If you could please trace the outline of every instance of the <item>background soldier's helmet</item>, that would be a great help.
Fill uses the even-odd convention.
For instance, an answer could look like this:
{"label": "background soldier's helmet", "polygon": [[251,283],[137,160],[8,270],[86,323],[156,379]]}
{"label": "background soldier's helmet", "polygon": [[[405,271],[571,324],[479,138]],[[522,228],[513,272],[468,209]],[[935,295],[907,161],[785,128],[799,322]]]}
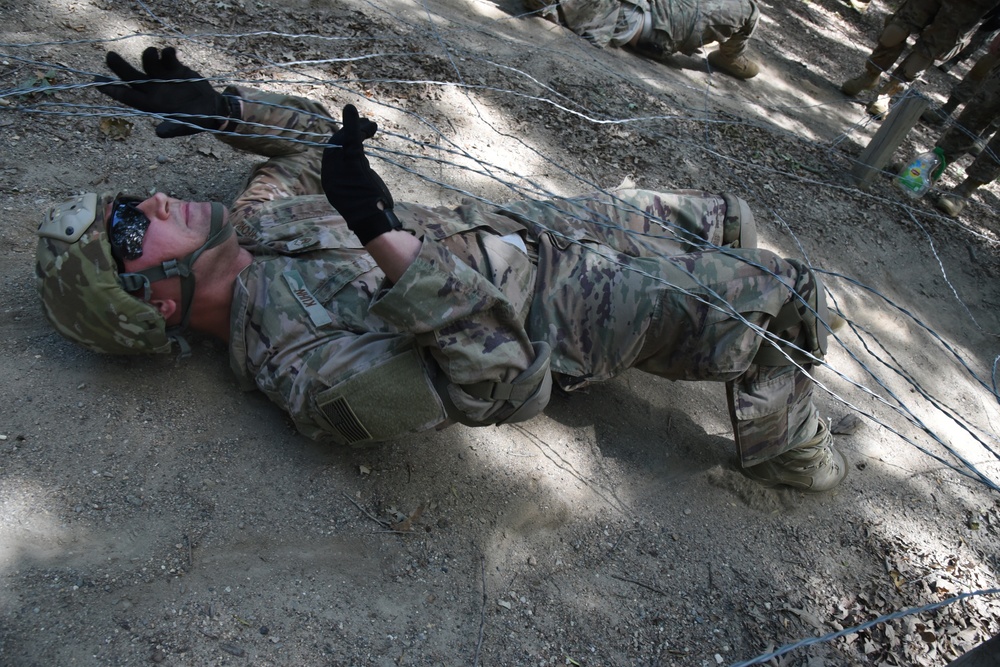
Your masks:
{"label": "background soldier's helmet", "polygon": [[128,293],[123,287],[108,238],[106,212],[115,195],[87,193],[52,207],[39,226],[36,271],[39,292],[47,318],[62,335],[94,351],[115,354],[167,353],[171,348],[171,339],[166,332],[166,321],[154,306]]}

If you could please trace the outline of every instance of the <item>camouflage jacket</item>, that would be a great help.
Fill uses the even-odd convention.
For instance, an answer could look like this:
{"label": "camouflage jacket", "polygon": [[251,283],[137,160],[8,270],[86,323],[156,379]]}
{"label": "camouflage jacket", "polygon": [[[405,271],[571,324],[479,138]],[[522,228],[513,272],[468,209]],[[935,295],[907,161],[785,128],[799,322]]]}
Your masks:
{"label": "camouflage jacket", "polygon": [[[235,284],[230,346],[232,367],[247,389],[257,387],[290,413],[300,431],[315,438],[327,435],[346,443],[382,440],[459,421],[476,425],[528,418],[545,406],[553,377],[566,390],[605,380],[638,363],[669,379],[728,379],[747,367],[757,344],[749,340],[730,345],[703,329],[734,312],[777,310],[776,293],[725,281],[738,276],[746,260],[723,253],[701,253],[706,248],[755,245],[752,214],[740,198],[694,191],[656,192],[636,190],[546,201],[527,200],[494,209],[470,202],[453,209],[398,203],[394,209],[403,226],[423,240],[418,258],[395,284],[385,284],[383,274],[320,192],[320,149],[285,139],[329,136],[328,113],[312,101],[237,89],[244,100],[244,121],[227,143],[271,157],[255,171],[231,210],[232,225],[256,258]],[[686,338],[676,333],[647,345],[648,333],[672,322],[696,323]],[[733,304],[719,304],[719,291],[733,293]]]}
{"label": "camouflage jacket", "polygon": [[509,418],[526,396],[506,400],[483,393],[494,384],[515,384],[526,378],[536,381],[531,413],[516,416],[524,419],[542,408],[548,397],[547,349],[533,345],[523,327],[534,285],[534,267],[512,235],[525,236],[524,228],[515,221],[468,203],[453,210],[398,204],[394,210],[405,227],[423,239],[419,257],[396,284],[386,285],[381,272],[321,193],[319,148],[286,139],[326,140],[332,129],[327,112],[318,104],[301,98],[266,94],[233,87],[228,92],[243,97],[243,122],[234,129],[239,136],[222,136],[227,144],[271,158],[255,169],[246,187],[231,207],[230,220],[245,247],[254,254],[254,262],[241,273],[235,287],[231,321],[230,361],[245,388],[258,388],[289,413],[302,434],[349,444],[377,441],[445,425],[453,420],[482,425]]}

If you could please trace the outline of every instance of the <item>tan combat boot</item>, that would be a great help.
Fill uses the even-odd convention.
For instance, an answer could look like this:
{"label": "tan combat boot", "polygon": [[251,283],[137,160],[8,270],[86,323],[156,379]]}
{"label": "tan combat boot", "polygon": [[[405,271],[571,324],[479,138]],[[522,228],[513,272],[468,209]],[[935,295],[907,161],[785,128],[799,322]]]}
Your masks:
{"label": "tan combat boot", "polygon": [[845,458],[833,445],[832,436],[825,421],[821,417],[817,432],[811,439],[776,457],[753,466],[743,469],[743,473],[752,479],[766,486],[786,485],[809,492],[823,492],[835,487],[846,477],[847,467]]}
{"label": "tan combat boot", "polygon": [[880,79],[881,71],[872,71],[866,68],[862,74],[845,82],[841,87],[841,91],[845,94],[851,97],[855,97],[862,92],[875,88],[878,84]]}
{"label": "tan combat boot", "polygon": [[866,108],[866,112],[871,116],[880,117],[887,113],[889,109],[892,97],[903,91],[905,83],[897,79],[890,79],[879,88],[876,99],[869,104]]}
{"label": "tan combat boot", "polygon": [[939,194],[934,203],[935,207],[950,217],[955,218],[959,216],[964,209],[973,193],[983,184],[967,178],[950,192]]}
{"label": "tan combat boot", "polygon": [[707,59],[712,68],[725,73],[738,79],[745,80],[755,77],[759,72],[759,66],[743,54],[734,57],[725,54],[719,49],[709,54]]}
{"label": "tan combat boot", "polygon": [[943,193],[935,200],[934,204],[936,208],[952,218],[957,218],[964,209],[968,200],[954,193]]}

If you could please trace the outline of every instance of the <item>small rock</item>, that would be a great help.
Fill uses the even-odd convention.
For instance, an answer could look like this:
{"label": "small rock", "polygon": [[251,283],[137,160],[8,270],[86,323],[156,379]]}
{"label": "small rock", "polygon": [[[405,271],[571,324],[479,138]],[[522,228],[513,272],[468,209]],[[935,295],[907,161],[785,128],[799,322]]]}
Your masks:
{"label": "small rock", "polygon": [[167,656],[163,650],[159,649],[155,650],[150,658],[153,663],[161,663],[165,661]]}
{"label": "small rock", "polygon": [[220,642],[219,644],[219,648],[224,651],[230,654],[235,656],[240,657],[244,656],[245,652],[243,649],[238,646],[231,644]]}

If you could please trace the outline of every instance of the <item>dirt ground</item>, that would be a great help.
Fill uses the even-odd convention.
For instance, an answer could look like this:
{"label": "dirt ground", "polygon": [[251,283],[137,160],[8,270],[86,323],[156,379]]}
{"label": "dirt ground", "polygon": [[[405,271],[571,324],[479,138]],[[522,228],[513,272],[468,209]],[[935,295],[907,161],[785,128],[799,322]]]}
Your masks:
{"label": "dirt ground", "polygon": [[[846,173],[878,127],[837,86],[858,71],[890,7],[878,0],[864,16],[836,0],[761,2],[762,20],[751,50],[763,73],[748,83],[709,73],[701,55],[651,61],[624,51],[596,49],[560,27],[521,13],[516,0],[340,1],[0,0],[0,519],[0,663],[12,667],[82,665],[624,665],[634,666],[795,665],[943,665],[1000,630],[1000,596],[964,594],[998,587],[1000,523],[999,407],[993,384],[1000,298],[998,186],[988,186],[958,221],[941,218],[928,203],[907,201],[882,177],[866,192],[853,187]],[[456,205],[464,195],[504,202],[525,195],[568,194],[620,185],[733,191],[751,202],[764,246],[818,266],[848,321],[817,376],[827,417],[859,416],[857,431],[835,436],[850,462],[849,478],[834,492],[816,495],[760,488],[736,472],[723,386],[669,383],[634,371],[580,395],[555,396],[545,415],[523,424],[484,429],[459,428],[371,448],[343,451],[307,440],[262,395],[238,391],[221,344],[198,339],[191,358],[109,358],[86,352],[54,334],[39,310],[33,272],[36,226],[46,206],[76,191],[117,189],[139,194],[162,190],[181,198],[231,200],[253,161],[206,136],[158,141],[150,119],[106,113],[107,100],[87,86],[110,47],[134,58],[147,46],[171,44],[204,75],[322,99],[332,114],[351,101],[383,128],[370,151],[397,200]],[[938,103],[972,63],[946,74],[932,68],[918,88]],[[940,130],[917,125],[895,159],[929,148]],[[887,614],[947,603],[831,637]],[[818,641],[768,660],[768,652],[812,637]],[[956,183],[968,157],[943,180]]]}

